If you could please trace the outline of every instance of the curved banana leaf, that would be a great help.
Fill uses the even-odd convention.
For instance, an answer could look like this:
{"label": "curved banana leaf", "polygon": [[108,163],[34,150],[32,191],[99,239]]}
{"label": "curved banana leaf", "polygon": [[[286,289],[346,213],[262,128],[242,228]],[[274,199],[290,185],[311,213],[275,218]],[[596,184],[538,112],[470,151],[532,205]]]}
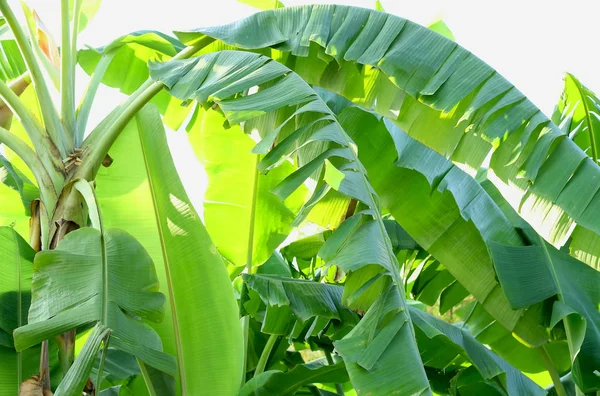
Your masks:
{"label": "curved banana leaf", "polygon": [[489,247],[498,275],[499,280],[513,305],[534,304],[557,294],[558,300],[553,303],[551,327],[555,327],[562,320],[567,335],[572,361],[572,370],[573,380],[583,392],[592,392],[600,390],[600,379],[595,371],[594,367],[600,367],[600,313],[598,309],[600,302],[600,294],[597,286],[600,282],[600,273],[540,240],[536,235],[529,231],[528,236],[532,245],[517,247],[491,243]]}
{"label": "curved banana leaf", "polygon": [[422,358],[426,365],[442,370],[447,370],[451,367],[457,368],[458,372],[457,377],[462,375],[460,366],[463,359],[472,362],[472,367],[476,368],[483,382],[490,382],[499,381],[503,390],[496,394],[521,395],[546,395],[545,391],[513,367],[506,363],[473,337],[468,331],[458,328],[412,306],[410,311],[417,330],[417,338]]}
{"label": "curved banana leaf", "polygon": [[164,260],[173,318],[173,326],[179,366],[179,384],[184,394],[197,394],[209,389],[218,394],[235,394],[238,390],[242,374],[242,348],[243,342],[238,309],[231,284],[222,260],[188,198],[179,178],[169,151],[160,115],[152,104],[141,110],[136,117],[143,157],[150,186]]}
{"label": "curved banana leaf", "polygon": [[[425,249],[441,262],[449,271],[498,321],[511,330],[515,328],[522,312],[512,310],[495,277],[495,272],[487,250],[486,240],[503,241],[507,244],[522,244],[519,234],[475,180],[437,153],[416,141],[392,125],[390,132],[383,120],[354,106],[344,110],[340,116],[340,121],[360,148],[359,155],[370,174],[373,186],[379,193],[383,204],[406,231]],[[368,135],[361,133],[365,130],[371,131]],[[532,338],[522,334],[523,339]]]}
{"label": "curved banana leaf", "polygon": [[9,227],[0,227],[0,270],[2,274],[0,278],[0,396],[12,396],[16,394],[22,381],[37,369],[39,358],[35,350],[29,350],[19,353],[14,350],[12,334],[15,329],[27,323],[27,312],[31,298],[31,281],[33,269],[33,258],[35,253],[28,243],[20,237],[15,230]]}
{"label": "curved banana leaf", "polygon": [[[586,335],[586,352],[578,352],[582,363],[574,361],[574,367],[586,367],[581,375],[575,375],[574,379],[582,389],[595,389],[594,378],[589,369],[597,364],[595,353],[600,337],[596,329],[599,316],[593,307],[598,305],[598,297],[591,284],[597,282],[598,272],[549,246],[552,255],[563,254],[559,260],[566,260],[573,274],[558,274],[560,266],[541,260],[545,257],[539,249],[531,246],[531,237],[525,239],[518,227],[524,227],[524,222],[508,205],[498,206],[495,199],[480,184],[441,156],[408,136],[398,129],[390,126],[391,137],[386,134],[385,122],[359,108],[347,108],[340,116],[340,120],[361,149],[359,153],[367,170],[372,170],[374,188],[379,191],[383,202],[400,223],[422,246],[439,259],[464,287],[471,292],[500,323],[534,346],[548,341],[543,328],[547,326],[538,309],[528,309],[524,314],[519,310],[551,298],[557,294],[576,312],[586,318],[588,328],[567,332],[569,342],[577,345],[582,330]],[[577,273],[581,273],[580,286],[590,282],[590,286],[579,289],[570,285],[557,287],[555,279],[577,278]],[[511,326],[502,312],[515,316]],[[367,128],[372,132],[367,136],[361,136],[359,132]],[[554,310],[545,309],[547,317],[554,314]],[[391,163],[396,156],[395,167]]]}
{"label": "curved banana leaf", "polygon": [[[164,316],[165,297],[158,292],[158,283],[151,258],[139,243],[130,235],[123,231],[111,229],[105,231],[103,238],[97,229],[83,228],[69,234],[60,242],[55,250],[39,252],[35,257],[32,287],[32,298],[27,325],[18,328],[14,333],[16,350],[20,351],[67,330],[99,320],[113,331],[111,346],[132,354],[152,366],[169,373],[173,373],[177,370],[174,359],[161,351],[162,345],[159,337],[150,326],[134,317],[160,322]],[[57,289],[62,297],[57,299]]]}
{"label": "curved banana leaf", "polygon": [[111,87],[118,88],[125,94],[130,94],[149,78],[147,63],[149,59],[166,60],[175,55],[184,48],[184,45],[175,38],[156,31],[136,31],[119,37],[106,46],[95,49],[91,48],[80,50],[78,56],[78,62],[85,72],[91,75],[101,58],[103,54],[114,53],[114,57],[103,77],[102,83]]}
{"label": "curved banana leaf", "polygon": [[[364,237],[356,240],[359,244],[343,243],[348,235],[338,234],[339,254],[349,256],[351,251],[360,250],[375,252],[371,257],[364,253],[360,261],[353,266],[353,271],[370,264],[379,269],[401,289],[402,284],[396,259],[380,213],[377,196],[370,185],[365,171],[357,156],[354,143],[340,126],[332,112],[317,94],[298,76],[282,65],[258,54],[233,51],[221,51],[182,61],[150,65],[151,77],[163,83],[174,96],[182,100],[215,101],[231,124],[250,120],[284,108],[290,109],[292,114],[273,129],[258,132],[263,138],[253,151],[265,155],[257,167],[262,171],[267,171],[282,162],[304,146],[316,143],[317,149],[310,153],[312,157],[272,190],[282,200],[287,198],[312,175],[320,172],[325,164],[325,171],[322,177],[326,184],[321,184],[305,206],[315,205],[326,189],[334,189],[365,204],[368,209],[364,216],[364,223],[368,229]],[[399,387],[416,392],[431,393],[412,335],[413,331],[403,300],[397,308],[398,314],[407,321],[407,325],[397,329],[399,335],[392,343],[402,353],[413,368],[412,375],[389,377],[382,387],[367,378],[370,370],[362,367],[350,373],[352,384],[367,393],[371,387],[376,387],[382,391],[390,391]],[[278,138],[282,128],[286,126],[290,128],[277,144],[269,151]],[[381,366],[388,367],[397,363],[394,358],[381,361]],[[244,95],[246,91],[258,84],[259,88],[255,94]],[[362,346],[369,344],[361,340]]]}
{"label": "curved banana leaf", "polygon": [[474,171],[479,168],[489,153],[493,151],[490,167],[491,179],[519,212],[545,239],[558,246],[563,246],[575,222],[599,235],[600,194],[596,194],[600,186],[588,181],[600,179],[600,168],[587,159],[583,151],[552,123],[521,93],[488,65],[455,43],[426,28],[401,18],[376,11],[344,6],[316,5],[264,11],[232,24],[177,33],[182,43],[192,44],[209,36],[229,45],[245,49],[274,48],[273,56],[278,57],[308,82],[336,92],[365,107],[391,118],[411,136],[454,162]]}
{"label": "curved banana leaf", "polygon": [[194,122],[188,129],[189,137],[196,154],[202,162],[208,178],[208,186],[204,198],[204,219],[207,229],[220,253],[231,263],[237,267],[243,267],[249,264],[254,268],[266,261],[277,247],[286,239],[292,229],[291,224],[305,199],[306,189],[299,189],[284,202],[280,200],[270,191],[294,171],[295,167],[290,163],[286,163],[265,175],[259,173],[256,166],[261,157],[251,152],[255,142],[237,126],[225,129],[226,119],[217,111],[206,111],[198,107]]}

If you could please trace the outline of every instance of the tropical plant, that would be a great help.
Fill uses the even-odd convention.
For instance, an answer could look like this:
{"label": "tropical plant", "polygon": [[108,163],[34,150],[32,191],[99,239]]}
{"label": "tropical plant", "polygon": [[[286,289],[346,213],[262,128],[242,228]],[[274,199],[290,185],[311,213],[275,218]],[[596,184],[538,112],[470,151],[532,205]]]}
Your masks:
{"label": "tropical plant", "polygon": [[[0,395],[60,394],[241,395],[334,394],[389,395],[441,394],[558,395],[592,393],[600,390],[599,238],[600,180],[597,153],[597,98],[570,75],[554,119],[564,132],[488,65],[455,43],[443,22],[429,29],[381,11],[330,5],[274,8],[229,25],[174,33],[176,38],[152,30],[127,34],[100,48],[78,50],[77,36],[99,7],[99,0],[61,0],[62,30],[59,48],[35,12],[24,6],[28,35],[5,0],[0,0],[4,39],[0,59],[0,142],[4,147],[0,177],[0,221],[7,226],[0,227]],[[184,129],[209,181],[202,210],[205,225],[187,195],[169,150],[165,129]],[[93,129],[87,126],[100,84],[118,88],[129,97]],[[77,63],[92,77],[79,106],[75,101],[75,70]]]}

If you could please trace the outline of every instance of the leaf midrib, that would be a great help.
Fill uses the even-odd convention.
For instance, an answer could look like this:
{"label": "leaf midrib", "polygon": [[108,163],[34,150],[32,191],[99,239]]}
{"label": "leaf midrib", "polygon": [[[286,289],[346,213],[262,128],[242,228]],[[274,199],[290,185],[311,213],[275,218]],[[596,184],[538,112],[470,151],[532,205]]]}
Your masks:
{"label": "leaf midrib", "polygon": [[179,378],[181,382],[181,387],[183,394],[186,394],[187,384],[185,373],[185,364],[183,356],[181,337],[181,333],[173,290],[170,272],[170,261],[166,250],[164,233],[161,225],[159,212],[154,185],[148,164],[148,156],[142,139],[140,135],[139,121],[136,116],[137,134],[139,141],[150,192],[160,241],[161,250],[166,270],[165,272],[168,284],[169,300],[171,307],[172,320],[176,345]]}

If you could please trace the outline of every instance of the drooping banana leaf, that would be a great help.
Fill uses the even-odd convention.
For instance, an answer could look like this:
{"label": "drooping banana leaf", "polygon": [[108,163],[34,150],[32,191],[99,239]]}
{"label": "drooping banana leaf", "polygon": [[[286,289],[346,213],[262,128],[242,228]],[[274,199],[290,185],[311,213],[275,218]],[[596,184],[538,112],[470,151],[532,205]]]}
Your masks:
{"label": "drooping banana leaf", "polygon": [[265,175],[258,172],[257,167],[260,156],[251,152],[256,143],[237,126],[225,129],[226,120],[221,113],[203,109],[198,107],[194,122],[188,129],[189,138],[196,154],[202,162],[208,178],[208,186],[204,198],[204,219],[207,229],[220,253],[240,271],[249,263],[253,268],[266,261],[277,247],[286,239],[292,229],[291,224],[305,200],[306,189],[300,189],[290,196],[284,203],[271,193],[271,189],[275,187],[296,169],[291,163],[286,163]]}
{"label": "drooping banana leaf", "polygon": [[[246,287],[258,294],[258,295],[266,307],[261,332],[271,334],[289,335],[294,339],[310,322],[311,328],[306,336],[314,335],[328,327],[332,329],[336,327],[352,326],[359,322],[356,314],[342,305],[341,298],[343,290],[340,286],[269,275],[252,275],[244,274],[243,276]],[[247,309],[255,304],[251,299]],[[253,312],[255,317],[258,312]]]}
{"label": "drooping banana leaf", "polygon": [[[490,351],[466,330],[447,323],[410,305],[409,309],[417,330],[416,334],[420,353],[426,367],[444,371],[458,377],[468,364],[477,369],[480,383],[491,383],[500,382],[503,389],[508,394],[545,394],[542,389],[514,368]],[[261,298],[273,306],[288,307],[297,317],[310,317],[318,312],[325,317],[331,317],[335,320],[341,320],[344,324],[352,326],[356,323],[351,316],[340,311],[343,286],[281,278],[267,275],[244,275],[245,280],[250,288],[260,294]],[[248,383],[255,387],[271,376],[264,374]],[[275,391],[266,385],[260,385],[263,392]],[[387,302],[388,306],[383,308],[383,314],[396,304]],[[342,341],[338,343],[344,351],[345,347]],[[370,321],[368,314],[361,320]],[[390,294],[388,299],[399,298]],[[366,359],[366,353],[361,356]],[[502,390],[497,394],[504,394]],[[447,388],[451,388],[448,382]]]}
{"label": "drooping banana leaf", "polygon": [[[374,188],[379,191],[383,203],[401,224],[421,245],[442,262],[445,266],[468,291],[472,293],[496,320],[534,347],[548,342],[545,328],[549,324],[546,319],[555,313],[548,304],[545,310],[534,306],[558,293],[550,271],[554,266],[540,261],[540,256],[524,253],[533,250],[530,239],[524,238],[521,229],[524,222],[499,194],[492,196],[475,180],[444,158],[389,124],[358,108],[346,108],[339,117],[341,121],[361,149],[359,153],[367,170],[379,170],[372,178]],[[595,346],[600,340],[596,328],[599,315],[590,307],[598,305],[592,286],[580,288],[570,287],[568,293],[574,300],[572,309],[585,317],[589,324],[585,330],[587,353],[581,353],[581,360],[589,363],[581,367],[593,367]],[[567,260],[575,273],[582,272],[587,281],[593,283],[599,273],[562,252],[562,260]],[[587,368],[587,375],[573,376],[581,389],[594,389],[593,377]],[[581,335],[574,331],[566,334],[570,343],[577,344]],[[503,314],[518,315],[511,325]],[[360,131],[369,128],[371,134],[361,136]],[[498,205],[496,200],[503,200],[503,206]],[[518,310],[528,308],[525,312]]]}
{"label": "drooping banana leaf", "polygon": [[576,223],[600,234],[600,194],[596,194],[600,186],[588,181],[600,179],[600,168],[586,159],[583,151],[552,123],[521,93],[488,65],[455,43],[426,28],[399,17],[371,10],[335,5],[315,5],[264,11],[232,24],[177,33],[180,40],[186,44],[192,44],[209,36],[229,45],[244,49],[274,48],[273,55],[297,72],[308,82],[333,91],[391,118],[412,137],[474,173],[481,165],[489,153],[493,151],[490,167],[491,179],[519,212],[544,238],[557,246],[562,246]]}
{"label": "drooping banana leaf", "polygon": [[550,327],[553,328],[561,322],[565,329],[572,361],[572,370],[573,380],[583,392],[594,392],[600,390],[600,379],[595,371],[594,367],[600,367],[600,313],[598,309],[600,302],[600,293],[597,286],[600,282],[600,273],[541,240],[533,231],[526,228],[525,232],[531,244],[527,246],[508,246],[492,242],[489,246],[491,255],[501,284],[506,291],[511,304],[518,307],[524,304],[534,304],[556,295],[558,300],[552,304]]}
{"label": "drooping banana leaf", "polygon": [[[17,329],[14,333],[16,350],[21,351],[51,337],[78,326],[99,321],[113,330],[111,346],[132,354],[153,367],[172,374],[176,371],[175,360],[163,352],[160,338],[150,326],[137,318],[158,322],[163,319],[165,298],[158,290],[158,283],[152,261],[145,250],[132,236],[121,230],[105,230],[103,239],[99,230],[84,227],[69,234],[60,242],[55,250],[44,251],[37,254],[34,263],[34,272],[32,286],[32,300],[28,318],[28,324]],[[56,298],[57,290],[61,290],[61,299]]]}
{"label": "drooping banana leaf", "polygon": [[483,382],[500,382],[504,392],[498,392],[498,394],[518,395],[545,395],[545,391],[525,376],[519,371],[505,362],[480,343],[467,331],[450,324],[412,306],[409,310],[417,328],[417,338],[422,358],[427,366],[447,371],[449,367],[456,367],[461,376],[460,364],[463,359],[470,361],[479,373]]}
{"label": "drooping banana leaf", "polygon": [[[421,144],[390,124],[390,129],[395,135],[391,136],[385,123],[374,115],[355,107],[344,110],[339,119],[361,149],[359,155],[371,175],[372,184],[381,197],[383,206],[387,208],[402,227],[425,249],[441,262],[462,285],[489,310],[492,315],[509,329],[514,329],[521,313],[512,309],[497,282],[485,241],[495,239],[517,244],[521,242],[518,233],[502,213],[484,193],[477,182],[440,155]],[[362,130],[370,130],[369,135],[362,134]]]}
{"label": "drooping banana leaf", "polygon": [[[303,153],[310,153],[312,160],[303,155],[301,167],[289,176],[273,190],[282,200],[287,198],[310,177],[317,173],[320,185],[305,206],[309,208],[317,202],[328,189],[334,189],[362,203],[368,208],[361,216],[366,231],[362,238],[357,238],[354,244],[342,242],[350,235],[339,234],[336,248],[339,255],[350,256],[352,250],[372,251],[372,255],[364,254],[350,270],[357,270],[367,265],[375,266],[401,290],[400,295],[404,294],[397,261],[384,225],[377,196],[370,184],[363,166],[358,159],[354,143],[341,127],[333,113],[316,93],[297,75],[281,64],[258,54],[233,51],[222,51],[168,64],[154,63],[150,65],[151,77],[165,84],[170,93],[182,100],[196,100],[200,103],[213,102],[221,109],[230,123],[235,124],[268,114],[283,108],[289,108],[293,114],[273,129],[258,132],[262,139],[253,152],[266,154],[257,167],[262,171],[267,171],[294,155],[300,149],[308,148]],[[376,384],[369,378],[370,368],[359,367],[349,374],[353,385],[368,393],[371,388],[386,392],[400,387],[415,392],[431,393],[414,341],[412,326],[403,299],[400,304],[397,308],[398,315],[407,321],[407,325],[396,328],[398,337],[390,341],[398,352],[402,353],[413,369],[411,375],[386,377],[386,381]],[[386,367],[396,364],[395,358],[381,361],[381,366]],[[285,136],[278,136],[282,128],[288,126]],[[249,88],[259,86],[257,93],[250,93]],[[363,343],[363,349],[369,343]]]}

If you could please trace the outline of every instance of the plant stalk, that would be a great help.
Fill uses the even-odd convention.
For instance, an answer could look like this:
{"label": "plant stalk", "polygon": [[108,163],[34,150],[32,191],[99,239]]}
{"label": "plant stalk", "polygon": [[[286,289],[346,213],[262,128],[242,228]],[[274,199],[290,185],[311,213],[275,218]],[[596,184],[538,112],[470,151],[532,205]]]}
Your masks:
{"label": "plant stalk", "polygon": [[557,371],[549,355],[548,354],[544,345],[536,348],[539,353],[550,376],[554,385],[557,396],[566,396],[567,394],[563,384],[562,384],[560,376]]}
{"label": "plant stalk", "polygon": [[42,126],[37,120],[29,108],[23,102],[10,86],[0,80],[0,97],[12,112],[18,118],[30,139],[41,161],[44,165],[56,189],[61,188],[64,178],[60,170],[64,167],[55,146],[46,133]]}
{"label": "plant stalk", "polygon": [[269,357],[276,342],[279,338],[279,336],[275,334],[271,334],[267,341],[267,342],[262,352],[256,367],[255,371],[254,376],[261,374],[265,370]]}
{"label": "plant stalk", "polygon": [[79,148],[82,143],[93,102],[102,79],[115,54],[115,52],[105,54],[102,56],[93,73],[88,86],[78,110],[76,119],[75,136],[75,146]]}
{"label": "plant stalk", "polygon": [[[73,60],[74,55],[73,50],[73,41],[76,43],[77,32],[73,32],[73,40],[71,38],[71,21],[69,7],[69,0],[61,0],[61,24],[62,28],[61,33],[61,66],[60,70],[61,76],[61,113],[63,121],[66,127],[66,132],[73,141],[75,134],[75,75],[75,63]],[[74,20],[78,19],[78,11],[81,5],[81,0],[75,0]]]}
{"label": "plant stalk", "polygon": [[18,155],[32,171],[39,185],[41,198],[46,208],[53,208],[58,200],[58,196],[51,179],[48,173],[36,153],[23,141],[16,136],[5,129],[0,127],[0,143],[4,144]]}
{"label": "plant stalk", "polygon": [[[331,365],[335,364],[332,357],[331,353],[327,350],[324,349],[324,354],[325,352],[326,359],[329,365]],[[345,393],[344,392],[342,385],[339,383],[335,383],[335,386],[337,394],[341,396],[344,396]]]}
{"label": "plant stalk", "polygon": [[39,102],[46,128],[52,140],[59,149],[62,158],[66,158],[72,148],[72,141],[69,145],[68,138],[64,132],[64,128],[55,109],[50,92],[44,78],[41,68],[35,57],[32,46],[29,42],[19,22],[14,13],[8,4],[7,0],[0,0],[0,11],[4,17],[13,34],[31,77]]}

